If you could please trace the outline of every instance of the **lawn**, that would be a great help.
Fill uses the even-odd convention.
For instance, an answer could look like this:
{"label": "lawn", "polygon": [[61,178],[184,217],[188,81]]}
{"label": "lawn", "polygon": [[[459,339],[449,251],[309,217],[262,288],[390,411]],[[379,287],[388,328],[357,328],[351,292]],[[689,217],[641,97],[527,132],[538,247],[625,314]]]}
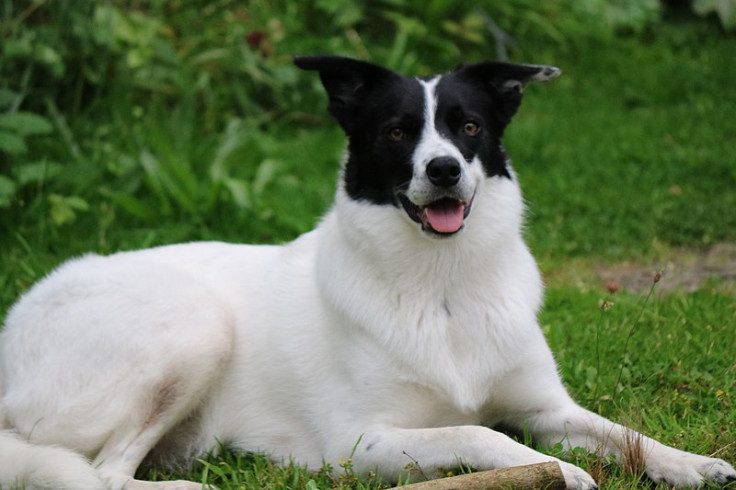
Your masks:
{"label": "lawn", "polygon": [[[72,3],[60,1],[26,13],[21,7],[2,15],[0,75],[0,114],[31,113],[33,120],[0,119],[0,319],[20,293],[63,260],[87,251],[106,253],[190,240],[281,243],[311,229],[331,202],[344,139],[324,111],[325,100],[313,74],[300,74],[289,62],[291,54],[329,51],[367,58],[409,73],[425,74],[494,56],[493,37],[479,12],[444,2],[400,2],[380,8],[359,2],[278,2],[278,6],[256,1],[246,8],[228,0],[212,7],[166,6],[166,2],[138,2],[138,10],[123,11],[114,1],[106,7],[68,8]],[[736,66],[733,62],[736,38],[712,18],[697,17],[685,9],[665,10],[661,18],[629,16],[613,28],[564,11],[565,2],[550,2],[543,12],[523,3],[489,8],[493,18],[517,40],[507,47],[512,60],[561,66],[564,76],[549,84],[528,87],[522,109],[506,134],[506,144],[523,185],[528,206],[527,239],[548,280],[547,301],[540,319],[570,392],[582,405],[676,447],[736,462],[736,306],[732,252],[716,263],[697,266],[710,251],[736,242]],[[262,457],[227,452],[204,460],[185,476],[215,484],[222,488],[376,488],[381,482],[354,476],[347,461],[340,477],[275,466]],[[606,489],[646,487],[639,475],[627,475],[610,462],[585,452],[564,456],[588,469]],[[680,270],[701,270],[702,281],[671,287]],[[637,287],[625,281],[623,270],[638,272]],[[153,467],[146,476],[168,479],[169,473]],[[61,22],[74,26],[69,35],[59,28]]]}

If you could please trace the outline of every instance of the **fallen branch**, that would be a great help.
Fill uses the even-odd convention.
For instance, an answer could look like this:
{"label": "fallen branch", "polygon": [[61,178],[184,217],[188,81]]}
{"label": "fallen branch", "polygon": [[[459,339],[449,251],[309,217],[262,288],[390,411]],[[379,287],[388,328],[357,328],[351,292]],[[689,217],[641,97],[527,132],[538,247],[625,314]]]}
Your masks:
{"label": "fallen branch", "polygon": [[390,490],[499,490],[504,489],[523,490],[527,489],[554,490],[563,490],[567,487],[560,468],[556,461],[536,464],[504,468],[421,482],[400,487],[396,487]]}

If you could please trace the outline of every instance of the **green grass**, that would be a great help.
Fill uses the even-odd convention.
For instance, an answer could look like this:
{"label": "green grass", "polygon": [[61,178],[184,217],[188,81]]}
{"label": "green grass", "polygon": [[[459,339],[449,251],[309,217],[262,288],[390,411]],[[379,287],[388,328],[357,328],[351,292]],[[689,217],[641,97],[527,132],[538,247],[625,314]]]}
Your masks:
{"label": "green grass", "polygon": [[[471,15],[447,26],[446,2],[407,4],[397,13],[343,1],[334,13],[284,0],[277,8],[260,1],[246,7],[168,10],[164,3],[152,2],[147,15],[123,32],[139,36],[107,43],[91,24],[75,22],[81,72],[68,63],[66,77],[51,77],[62,66],[46,57],[0,86],[21,93],[11,80],[38,80],[28,91],[21,108],[42,115],[54,128],[26,126],[27,153],[0,153],[0,237],[0,317],[23,291],[64,259],[89,251],[105,253],[182,241],[210,239],[244,242],[284,242],[311,228],[331,203],[344,139],[324,111],[325,100],[314,74],[300,74],[288,63],[292,53],[330,51],[363,56],[420,74],[452,68],[458,61],[491,58],[491,40]],[[561,66],[564,76],[550,84],[532,86],[506,140],[529,205],[527,239],[551,281],[541,322],[571,393],[583,405],[674,446],[736,462],[736,344],[733,288],[711,281],[698,292],[645,296],[624,292],[611,296],[591,271],[597,264],[633,260],[644,264],[669,262],[680,248],[697,249],[736,240],[736,101],[734,38],[710,22],[677,16],[622,34],[599,35],[570,15],[552,16],[556,3],[541,17],[523,1],[517,10],[500,2],[507,15],[493,17],[518,38],[513,59]],[[275,466],[263,457],[224,452],[179,475],[152,468],[146,476],[156,479],[181,477],[213,483],[223,488],[377,488],[381,482],[354,476],[347,461],[340,477]],[[593,455],[577,452],[566,457],[594,473],[605,489],[636,488],[647,485]],[[256,29],[268,31],[273,52],[265,59],[243,44],[243,36]],[[63,43],[42,17],[35,39],[48,39],[47,47]],[[12,59],[4,47],[0,72],[7,75],[22,54]],[[367,26],[352,20],[353,8],[364,9]],[[598,308],[603,298],[615,304],[608,311]],[[0,35],[23,40],[8,27]],[[0,111],[7,108],[0,92]]]}
{"label": "green grass", "polygon": [[[608,417],[620,420],[666,443],[697,452],[710,452],[723,448],[723,458],[734,459],[736,448],[732,443],[736,429],[736,414],[733,409],[736,383],[736,367],[729,353],[736,347],[736,339],[731,332],[734,320],[734,298],[706,290],[687,295],[652,296],[648,302],[640,295],[622,295],[614,297],[562,287],[549,291],[547,307],[540,320],[558,359],[562,374],[574,397],[584,405]],[[614,304],[606,311],[598,307],[602,296]]]}
{"label": "green grass", "polygon": [[736,156],[731,148],[736,138],[736,118],[731,116],[736,95],[736,66],[730,62],[733,40],[719,39],[707,33],[708,26],[672,23],[649,38],[630,38],[608,43],[594,43],[559,61],[564,75],[549,86],[529,88],[522,115],[508,134],[508,144],[523,182],[530,209],[529,237],[534,248],[551,255],[590,254],[619,259],[648,253],[655,242],[699,247],[736,239]]}
{"label": "green grass", "polygon": [[153,480],[161,480],[181,478],[204,482],[223,490],[230,489],[257,489],[264,488],[276,490],[288,490],[301,488],[312,490],[331,488],[342,490],[352,489],[365,490],[382,488],[387,486],[376,478],[364,479],[359,478],[353,473],[351,462],[347,460],[342,462],[337,472],[332,472],[332,468],[327,465],[317,471],[308,472],[303,468],[292,464],[278,465],[261,455],[253,454],[242,454],[222,447],[219,456],[210,456],[197,462],[193,470],[187,473],[161,472],[155,468],[143,473],[144,477]]}

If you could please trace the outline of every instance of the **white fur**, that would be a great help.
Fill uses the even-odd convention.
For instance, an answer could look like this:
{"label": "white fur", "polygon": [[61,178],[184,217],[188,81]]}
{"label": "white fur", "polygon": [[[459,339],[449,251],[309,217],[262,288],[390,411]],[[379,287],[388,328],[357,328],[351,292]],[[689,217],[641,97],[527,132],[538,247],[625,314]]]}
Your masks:
{"label": "white fur", "polygon": [[[580,446],[616,455],[627,438],[624,429],[574,404],[561,383],[553,358],[535,319],[542,300],[541,276],[521,236],[523,208],[519,187],[514,178],[471,179],[475,196],[473,214],[464,230],[451,239],[430,239],[397,208],[354,201],[339,187],[335,205],[315,230],[282,247],[200,243],[170,246],[103,257],[90,255],[68,262],[31,289],[10,311],[0,339],[0,423],[0,487],[22,484],[29,489],[90,489],[199,488],[191,482],[146,483],[132,479],[136,469],[150,451],[170,462],[185,462],[224,443],[246,451],[265,451],[277,460],[292,460],[313,468],[352,455],[358,472],[378,471],[383,477],[396,480],[408,464],[416,461],[426,477],[462,462],[484,469],[554,460],[487,427],[501,424],[518,429],[526,425],[540,442]],[[681,452],[644,438],[649,476],[678,486],[698,484],[704,478],[736,477],[733,467],[722,461]],[[580,468],[560,461],[568,488],[595,488],[592,478]],[[477,161],[463,168],[467,174],[479,171]]]}

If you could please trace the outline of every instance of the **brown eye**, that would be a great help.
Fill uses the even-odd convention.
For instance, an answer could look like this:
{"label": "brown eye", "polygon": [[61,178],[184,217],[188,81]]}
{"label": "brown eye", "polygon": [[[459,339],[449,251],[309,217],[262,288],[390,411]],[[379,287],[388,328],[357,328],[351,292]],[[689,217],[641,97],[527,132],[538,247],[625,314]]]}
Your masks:
{"label": "brown eye", "polygon": [[478,124],[469,121],[464,124],[462,129],[464,133],[465,133],[469,135],[476,135],[480,130],[480,128]]}
{"label": "brown eye", "polygon": [[390,139],[393,141],[401,141],[405,139],[406,137],[406,133],[401,128],[395,127],[390,130],[388,134]]}

